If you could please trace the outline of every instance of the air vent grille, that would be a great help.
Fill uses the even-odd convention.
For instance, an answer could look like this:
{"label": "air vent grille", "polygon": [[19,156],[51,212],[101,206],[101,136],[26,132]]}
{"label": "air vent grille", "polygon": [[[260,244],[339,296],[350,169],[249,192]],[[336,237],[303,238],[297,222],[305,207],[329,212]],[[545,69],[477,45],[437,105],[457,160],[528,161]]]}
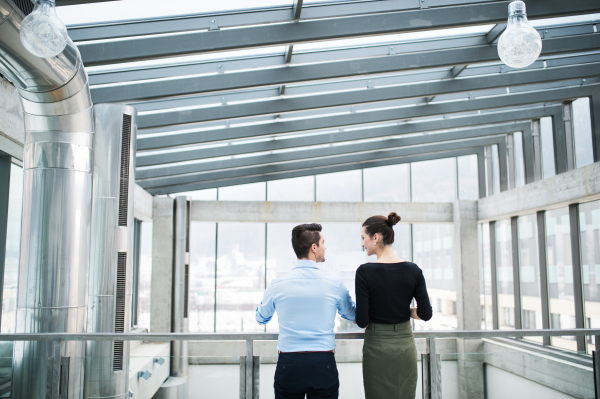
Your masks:
{"label": "air vent grille", "polygon": [[128,212],[129,179],[130,159],[131,129],[132,118],[131,115],[123,114],[122,140],[121,153],[120,191],[119,202],[119,211],[118,226],[127,226]]}
{"label": "air vent grille", "polygon": [[34,7],[34,5],[32,1],[28,0],[13,0],[14,5],[21,10],[21,11],[25,16],[29,14],[33,11]]}
{"label": "air vent grille", "polygon": [[[117,261],[117,271],[116,294],[115,319],[115,333],[124,333],[125,321],[125,307],[126,285],[126,270],[127,254],[119,251]],[[123,370],[123,341],[115,341],[114,346],[113,367],[113,371],[119,371]]]}

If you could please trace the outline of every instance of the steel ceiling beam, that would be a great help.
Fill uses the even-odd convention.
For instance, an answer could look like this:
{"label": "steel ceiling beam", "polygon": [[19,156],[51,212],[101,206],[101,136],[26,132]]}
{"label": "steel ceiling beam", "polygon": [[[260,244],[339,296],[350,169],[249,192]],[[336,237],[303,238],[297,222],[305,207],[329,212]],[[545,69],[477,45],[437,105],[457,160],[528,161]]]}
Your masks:
{"label": "steel ceiling beam", "polygon": [[[144,149],[203,143],[277,135],[286,133],[333,128],[407,119],[474,111],[501,108],[515,107],[539,103],[547,103],[560,102],[570,99],[592,95],[600,86],[596,85],[556,89],[538,93],[524,93],[470,100],[464,100],[438,104],[430,104],[407,108],[389,109],[352,113],[307,119],[296,120],[250,126],[244,126],[193,133],[185,133],[144,138],[143,134],[158,133],[161,129],[150,129],[140,130],[140,137],[138,141],[139,149]],[[183,129],[190,126],[177,126],[177,129]]]}
{"label": "steel ceiling beam", "polygon": [[374,160],[332,166],[328,166],[310,169],[304,169],[288,172],[269,173],[254,175],[250,175],[242,177],[200,182],[180,185],[176,185],[153,188],[149,187],[146,190],[154,195],[169,194],[178,192],[207,189],[221,187],[252,183],[272,181],[300,177],[340,172],[365,168],[369,168],[399,164],[424,161],[452,157],[474,155],[478,155],[478,161],[485,156],[483,147],[452,151],[440,152],[429,154]]}
{"label": "steel ceiling beam", "polygon": [[[163,112],[154,114],[140,115],[140,127],[147,126],[159,126],[162,122],[166,125],[190,122],[198,122],[241,118],[262,115],[269,115],[341,106],[372,103],[405,99],[415,99],[442,95],[474,92],[493,89],[553,82],[569,79],[583,79],[600,76],[600,63],[567,67],[551,68],[460,79],[420,83],[398,87],[387,87],[353,91],[292,98],[268,99],[261,101],[230,105],[226,105],[182,111]],[[600,46],[600,33],[597,38]],[[479,95],[490,95],[485,92]],[[181,118],[182,114],[186,117]]]}
{"label": "steel ceiling beam", "polygon": [[[478,129],[468,129],[436,134],[407,137],[395,138],[320,148],[301,148],[296,151],[252,156],[227,160],[207,162],[192,164],[179,164],[167,165],[161,168],[143,169],[136,169],[136,179],[150,179],[226,169],[236,169],[267,164],[284,163],[302,160],[306,162],[315,158],[324,159],[357,153],[375,152],[392,148],[416,147],[443,142],[455,149],[471,147],[469,139],[473,139],[525,130],[530,128],[530,122],[522,122],[524,123],[483,127]],[[458,140],[463,140],[460,145]]]}
{"label": "steel ceiling beam", "polygon": [[[510,1],[495,1],[495,2],[387,13],[305,21],[293,24],[270,24],[243,28],[200,31],[148,37],[141,36],[117,41],[95,41],[84,43],[78,45],[85,66],[102,65],[219,51],[303,43],[316,41],[389,34],[497,23],[503,23],[507,18],[507,8]],[[529,0],[527,4],[529,19],[556,17],[600,12],[600,4],[595,0],[572,0],[566,3],[558,0]]]}
{"label": "steel ceiling beam", "polygon": [[[94,102],[107,102],[128,101],[160,97],[271,86],[275,86],[319,80],[334,79],[434,68],[450,67],[463,64],[473,64],[498,61],[497,49],[495,45],[484,45],[405,54],[304,65],[290,65],[284,68],[275,68],[252,70],[235,73],[175,78],[167,80],[137,81],[129,84],[91,88],[92,98]],[[600,34],[592,34],[543,40],[542,56],[565,54],[597,50],[600,46]]]}
{"label": "steel ceiling beam", "polygon": [[[240,168],[215,170],[191,174],[174,176],[145,180],[138,180],[137,183],[144,188],[169,186],[186,184],[239,177],[299,170],[311,170],[315,168],[338,165],[343,165],[415,155],[455,150],[462,150],[468,148],[474,148],[492,145],[499,145],[499,154],[503,154],[506,159],[506,136],[497,136],[495,137],[479,138],[462,141],[433,144],[399,148],[389,148],[371,152],[355,153],[327,158],[313,158],[309,163],[305,160],[280,163],[271,163]],[[506,161],[501,166],[501,172],[506,170]],[[507,189],[507,185],[502,185],[503,191]],[[309,174],[316,174],[312,170]]]}

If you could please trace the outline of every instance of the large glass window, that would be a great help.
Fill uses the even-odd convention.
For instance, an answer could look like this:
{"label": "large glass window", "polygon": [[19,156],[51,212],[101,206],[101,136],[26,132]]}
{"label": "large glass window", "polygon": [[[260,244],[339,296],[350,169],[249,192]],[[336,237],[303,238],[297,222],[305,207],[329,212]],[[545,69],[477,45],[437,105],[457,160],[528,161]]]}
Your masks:
{"label": "large glass window", "polygon": [[259,183],[255,183],[218,188],[218,199],[228,201],[262,201],[266,200],[266,184],[264,181]]}
{"label": "large glass window", "polygon": [[457,328],[456,286],[454,276],[454,226],[450,224],[413,224],[413,261],[423,270],[434,315],[430,322],[415,321],[415,330],[445,330]]}
{"label": "large glass window", "polygon": [[515,186],[518,187],[525,185],[524,155],[523,146],[523,136],[522,132],[515,132],[513,136],[514,141],[514,156],[515,166],[514,164],[515,172]]}
{"label": "large glass window", "polygon": [[477,155],[469,155],[465,156],[457,157],[458,179],[458,198],[462,200],[479,200],[478,164]]}
{"label": "large glass window", "polygon": [[353,170],[350,171],[318,175],[316,177],[316,200],[320,202],[323,201],[358,202],[362,201],[362,170]]}
{"label": "large glass window", "polygon": [[513,282],[512,242],[511,231],[511,220],[502,220],[496,222],[496,257],[497,277],[498,309],[499,329],[514,329],[515,325],[514,291]]}
{"label": "large glass window", "polygon": [[189,283],[189,311],[188,316],[190,332],[215,332],[215,275],[216,263],[215,259],[216,243],[216,223],[192,221],[190,225],[190,260]]}
{"label": "large glass window", "polygon": [[[546,230],[547,252],[548,278],[549,287],[550,329],[564,329],[575,328],[575,314],[571,249],[569,215],[568,207],[546,212]],[[572,337],[551,337],[552,345],[571,350],[576,351],[576,340]]]}
{"label": "large glass window", "polygon": [[400,164],[373,168],[364,169],[363,173],[364,183],[364,201],[369,202],[406,202],[410,201],[410,164]]}
{"label": "large glass window", "polygon": [[553,135],[553,121],[552,117],[545,117],[540,119],[540,134],[541,138],[542,160],[542,172],[544,178],[550,177],[556,175],[555,164]]}
{"label": "large glass window", "polygon": [[493,330],[493,319],[491,274],[490,239],[489,223],[478,224],[478,232],[480,249],[479,253],[480,259],[480,301],[482,313],[482,329],[487,330]]}
{"label": "large glass window", "polygon": [[208,189],[192,191],[188,192],[175,193],[174,196],[189,196],[191,200],[213,201],[217,200],[217,188],[211,188],[213,189]]}
{"label": "large glass window", "polygon": [[[537,223],[536,214],[519,217],[518,223],[519,250],[521,299],[522,313],[522,325],[523,329],[542,329],[542,307],[540,287],[540,276],[538,246]],[[530,337],[529,339],[542,343],[542,337]]]}
{"label": "large glass window", "polygon": [[23,191],[23,169],[16,165],[12,164],[10,170],[9,202],[8,213],[7,235],[3,291],[2,298],[2,310],[1,333],[14,333],[15,331],[18,276],[19,259],[21,232],[22,199]]}
{"label": "large glass window", "polygon": [[267,182],[267,201],[315,201],[315,176],[305,176],[296,178],[277,180]]}
{"label": "large glass window", "polygon": [[500,175],[499,156],[499,152],[498,145],[491,146],[492,150],[492,164],[493,184],[494,192],[495,194],[500,193]]}
{"label": "large glass window", "polygon": [[[580,219],[580,238],[582,274],[585,314],[585,328],[600,328],[600,200],[579,205]],[[595,348],[595,343],[592,336],[587,338],[587,350],[590,355]]]}
{"label": "large glass window", "polygon": [[417,202],[453,202],[456,198],[456,158],[447,158],[442,159],[411,163],[411,173],[412,201]]}
{"label": "large glass window", "polygon": [[575,155],[575,162],[577,168],[594,163],[593,154],[593,147],[590,108],[589,98],[581,98],[576,100],[572,104],[573,130],[573,135]]}
{"label": "large glass window", "polygon": [[140,328],[145,328],[149,329],[150,325],[151,299],[151,286],[152,264],[152,236],[153,222],[142,222],[140,225],[140,240],[139,263],[138,290],[138,309],[137,326]]}
{"label": "large glass window", "polygon": [[261,302],[265,286],[266,256],[265,239],[265,223],[218,223],[217,250],[216,331],[227,332],[245,332],[264,331],[264,327],[256,323],[255,313],[256,305]]}

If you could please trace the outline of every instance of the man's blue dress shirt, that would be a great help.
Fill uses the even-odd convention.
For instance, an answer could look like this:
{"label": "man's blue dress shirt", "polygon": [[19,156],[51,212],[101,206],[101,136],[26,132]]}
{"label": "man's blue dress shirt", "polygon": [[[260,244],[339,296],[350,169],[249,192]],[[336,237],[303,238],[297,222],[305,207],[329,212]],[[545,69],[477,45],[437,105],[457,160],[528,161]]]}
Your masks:
{"label": "man's blue dress shirt", "polygon": [[355,321],[355,305],[345,285],[339,280],[319,270],[315,262],[310,260],[298,260],[294,269],[282,278],[273,280],[265,292],[263,300],[256,310],[256,318],[259,324],[265,324],[270,321],[276,309],[278,314],[279,328],[278,350],[282,352],[321,351],[328,351],[336,348],[334,330],[336,311],[345,319]]}

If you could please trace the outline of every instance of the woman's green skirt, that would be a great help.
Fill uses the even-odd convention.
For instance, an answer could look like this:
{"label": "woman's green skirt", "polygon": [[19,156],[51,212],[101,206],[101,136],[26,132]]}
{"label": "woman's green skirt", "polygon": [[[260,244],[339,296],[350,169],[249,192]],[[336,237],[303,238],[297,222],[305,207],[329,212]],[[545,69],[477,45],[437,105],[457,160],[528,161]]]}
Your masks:
{"label": "woman's green skirt", "polygon": [[404,323],[393,325],[371,323],[366,329],[363,350],[363,376],[365,395],[366,399],[415,399],[418,375],[417,362],[417,353],[410,321]]}

